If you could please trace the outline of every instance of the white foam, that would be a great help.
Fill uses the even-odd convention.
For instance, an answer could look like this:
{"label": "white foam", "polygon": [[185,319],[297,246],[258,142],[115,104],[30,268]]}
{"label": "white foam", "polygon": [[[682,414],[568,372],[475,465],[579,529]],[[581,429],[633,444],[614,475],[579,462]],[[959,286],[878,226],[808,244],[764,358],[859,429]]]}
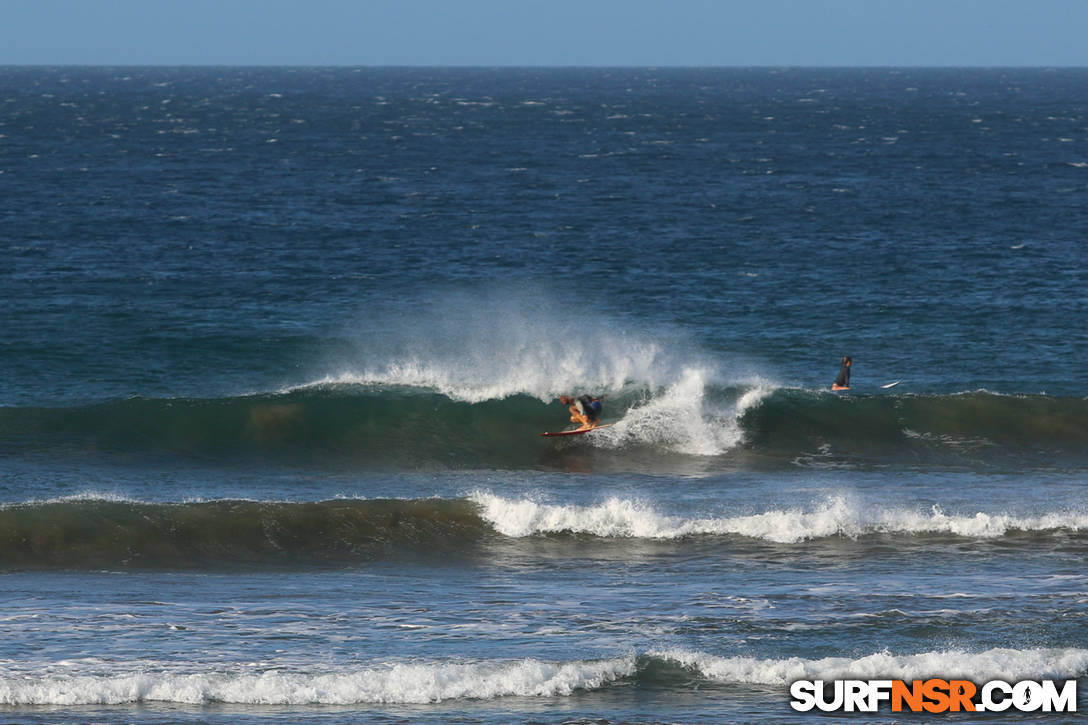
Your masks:
{"label": "white foam", "polygon": [[110,705],[152,702],[202,704],[211,702],[262,705],[331,705],[432,703],[455,699],[489,699],[510,696],[556,697],[569,695],[576,690],[594,689],[635,673],[635,658],[631,656],[604,660],[555,663],[531,659],[502,663],[458,664],[397,664],[347,672],[301,673],[279,670],[259,672],[177,673],[148,671],[107,674],[24,676],[0,675],[0,705]]}
{"label": "white foam", "polygon": [[[479,382],[467,384],[448,368],[435,367],[416,361],[391,364],[379,372],[345,373],[320,379],[292,389],[339,384],[408,386],[437,391],[455,400],[474,403],[522,394],[531,395],[549,403],[565,391],[591,390],[604,393],[642,390],[646,400],[632,407],[609,428],[599,432],[590,440],[599,447],[616,448],[634,444],[651,445],[689,455],[715,456],[724,454],[742,442],[744,434],[739,419],[777,388],[759,377],[741,383],[749,388],[732,403],[709,403],[707,393],[714,384],[714,373],[706,368],[689,367],[679,370],[674,381],[657,391],[630,381],[652,377],[646,370],[653,367],[654,350],[645,347],[643,357],[612,358],[610,369],[596,371],[597,385],[569,384],[565,388],[543,376],[531,380],[524,376],[514,384],[507,380],[499,380],[490,385]],[[571,379],[588,379],[594,376],[573,363],[562,376]],[[613,413],[605,396],[606,418]]]}
{"label": "white foam", "polygon": [[876,534],[946,534],[976,538],[997,538],[1014,531],[1088,530],[1088,512],[1056,512],[1027,516],[979,513],[950,516],[936,505],[927,512],[908,508],[880,508],[867,505],[845,496],[830,496],[807,508],[776,509],[747,515],[688,518],[663,514],[646,502],[613,497],[594,505],[548,504],[527,499],[511,500],[486,492],[475,492],[468,497],[480,506],[482,516],[499,533],[512,537],[565,532],[615,538],[673,539],[697,535],[738,535],[780,543],[793,543],[836,536],[852,538]]}
{"label": "white foam", "polygon": [[511,500],[485,493],[476,492],[469,497],[482,508],[482,516],[501,534],[512,537],[524,537],[536,534],[566,532],[591,534],[603,537],[669,538],[679,535],[680,520],[658,514],[648,505],[640,502],[614,498],[593,506],[561,505],[540,504],[527,499]]}
{"label": "white foam", "polygon": [[[119,705],[141,703],[292,705],[424,704],[463,699],[493,699],[505,697],[566,697],[578,691],[597,690],[620,679],[637,675],[638,659],[634,654],[609,659],[553,662],[532,659],[504,662],[464,663],[399,663],[360,669],[314,673],[239,664],[232,669],[212,672],[173,671],[171,664],[148,662],[125,665],[125,670],[109,672],[110,664],[98,660],[61,662],[37,672],[24,668],[0,672],[0,706],[33,706]],[[936,676],[962,678],[977,681],[1081,677],[1088,673],[1088,648],[993,649],[977,652],[950,650],[898,655],[883,650],[860,658],[832,657],[818,659],[731,657],[677,648],[646,652],[649,657],[670,661],[698,673],[699,677],[723,683],[783,687],[799,679],[923,679]]]}
{"label": "white foam", "polygon": [[[739,417],[776,387],[750,370],[708,356],[680,331],[634,329],[585,305],[576,305],[543,291],[505,288],[474,295],[438,293],[423,310],[365,324],[383,328],[363,335],[357,361],[331,374],[285,390],[331,385],[400,386],[438,392],[458,402],[477,403],[524,395],[549,403],[564,395],[587,393],[605,396],[605,417],[618,415],[608,400],[640,398],[606,434],[594,436],[593,444],[613,447],[647,443],[690,455],[721,455],[742,441]],[[736,401],[709,400],[709,391],[735,386],[747,391]]]}
{"label": "white foam", "polygon": [[0,508],[33,506],[70,503],[93,502],[134,504],[142,502],[120,494],[109,492],[87,491],[61,496],[53,497],[46,499],[30,499],[19,502],[6,502],[0,503]]}
{"label": "white foam", "polygon": [[1040,531],[1063,530],[1081,531],[1088,530],[1088,513],[1072,511],[1023,516],[1001,513],[978,512],[972,515],[947,515],[940,506],[934,505],[928,513],[911,511],[885,512],[882,517],[881,530],[893,532],[928,533],[944,533],[967,537],[982,538],[997,538],[1014,531]]}
{"label": "white foam", "polygon": [[1007,649],[997,648],[979,652],[956,650],[938,651],[907,655],[894,655],[886,651],[855,659],[835,657],[816,659],[791,658],[777,659],[762,659],[747,657],[725,657],[681,649],[662,650],[648,653],[653,656],[673,661],[684,667],[696,670],[705,678],[726,683],[783,686],[800,679],[894,679],[909,680],[933,677],[955,677],[980,682],[997,679],[1008,681],[1049,678],[1070,678],[1082,676],[1088,671],[1088,649],[1076,648]]}
{"label": "white foam", "polygon": [[749,381],[750,388],[731,405],[713,404],[707,400],[707,392],[712,384],[710,371],[697,368],[684,369],[678,379],[660,394],[649,399],[642,405],[633,407],[614,428],[607,431],[602,440],[613,447],[635,443],[655,445],[689,455],[721,455],[742,442],[743,434],[739,421],[744,412],[757,404],[774,390],[774,386],[760,379]]}

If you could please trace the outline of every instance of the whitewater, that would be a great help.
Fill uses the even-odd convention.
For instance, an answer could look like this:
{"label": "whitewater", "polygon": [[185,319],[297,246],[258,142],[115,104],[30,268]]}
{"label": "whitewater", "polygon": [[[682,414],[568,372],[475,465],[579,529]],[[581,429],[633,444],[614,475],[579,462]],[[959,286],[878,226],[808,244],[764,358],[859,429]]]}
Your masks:
{"label": "whitewater", "polygon": [[908,509],[865,506],[844,496],[836,496],[819,502],[808,510],[801,508],[768,511],[743,516],[689,519],[659,514],[649,503],[616,498],[589,507],[542,504],[528,500],[507,500],[488,493],[478,493],[469,497],[481,507],[484,517],[499,533],[514,537],[553,533],[589,534],[594,536],[663,539],[674,539],[692,536],[733,534],[780,543],[795,543],[838,535],[851,539],[882,534],[924,535],[943,534],[974,538],[997,538],[1012,532],[1079,532],[1088,528],[1088,511],[1048,513],[1032,516],[977,512],[972,515],[948,515],[935,503],[928,512]]}
{"label": "whitewater", "polygon": [[720,545],[740,550],[763,542],[796,546],[801,553],[810,545],[853,544],[859,555],[890,542],[919,551],[942,548],[952,539],[1013,543],[1026,538],[1037,543],[1082,547],[1088,530],[1088,512],[1081,506],[1032,514],[1003,511],[946,513],[939,504],[920,506],[879,504],[862,495],[837,493],[823,496],[806,504],[737,515],[707,515],[704,509],[718,506],[702,499],[681,506],[659,499],[610,497],[578,503],[547,503],[530,497],[510,498],[478,489],[459,499],[339,497],[322,501],[231,499],[157,503],[93,492],[51,499],[0,504],[0,524],[7,540],[0,563],[19,568],[94,568],[106,565],[122,568],[177,570],[231,568],[233,559],[242,558],[254,566],[330,566],[386,560],[401,555],[442,557],[472,555],[513,539],[532,546],[559,545],[572,536],[587,550],[627,540],[646,540],[699,550]]}
{"label": "whitewater", "polygon": [[21,672],[19,677],[0,679],[0,705],[112,705],[170,703],[201,705],[209,703],[264,706],[428,704],[456,700],[494,700],[504,698],[561,698],[629,683],[644,687],[662,687],[668,682],[670,667],[699,680],[702,685],[751,685],[778,688],[803,678],[918,680],[938,671],[974,681],[1074,678],[1088,668],[1088,649],[1065,648],[1015,650],[997,649],[980,652],[936,651],[900,657],[883,651],[854,659],[847,658],[762,660],[750,658],[729,658],[682,650],[655,651],[598,661],[548,662],[530,659],[511,662],[454,663],[399,663],[343,672],[308,673],[262,668],[261,663],[251,663],[236,672],[173,672],[158,661],[141,663],[137,673],[101,675],[78,674],[90,666],[84,662],[65,663],[66,674]]}
{"label": "whitewater", "polygon": [[[0,278],[0,720],[38,725],[441,723],[815,723],[788,704],[797,679],[1078,680],[1078,723],[1088,711],[1088,383],[1083,362],[1088,313],[1085,71],[1076,69],[802,69],[144,68],[0,67]],[[540,436],[573,425],[560,395],[599,395],[607,428],[567,439]],[[850,391],[830,391],[843,355],[854,358]],[[1009,716],[959,714],[956,723],[993,723]]]}

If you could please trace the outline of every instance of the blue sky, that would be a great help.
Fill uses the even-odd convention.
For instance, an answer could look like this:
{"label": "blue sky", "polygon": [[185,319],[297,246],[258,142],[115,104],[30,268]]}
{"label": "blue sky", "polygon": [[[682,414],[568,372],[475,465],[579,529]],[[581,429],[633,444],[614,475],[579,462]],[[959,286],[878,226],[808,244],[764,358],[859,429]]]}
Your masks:
{"label": "blue sky", "polygon": [[0,0],[0,64],[423,65],[730,66],[772,65],[827,66],[1088,66],[1088,0]]}

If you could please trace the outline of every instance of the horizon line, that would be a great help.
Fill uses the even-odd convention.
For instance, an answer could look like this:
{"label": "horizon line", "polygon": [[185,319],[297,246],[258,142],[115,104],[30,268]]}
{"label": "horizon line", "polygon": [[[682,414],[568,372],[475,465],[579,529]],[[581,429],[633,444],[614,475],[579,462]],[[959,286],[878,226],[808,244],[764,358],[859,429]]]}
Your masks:
{"label": "horizon line", "polygon": [[455,69],[478,70],[513,69],[581,69],[626,70],[683,69],[694,70],[779,70],[812,69],[818,70],[873,69],[892,70],[913,69],[954,70],[958,69],[1007,70],[1021,69],[1064,70],[1088,69],[1088,65],[1034,64],[970,64],[948,65],[922,64],[733,64],[588,64],[422,64],[282,63],[95,63],[12,63],[0,62],[0,68],[245,68],[326,69]]}

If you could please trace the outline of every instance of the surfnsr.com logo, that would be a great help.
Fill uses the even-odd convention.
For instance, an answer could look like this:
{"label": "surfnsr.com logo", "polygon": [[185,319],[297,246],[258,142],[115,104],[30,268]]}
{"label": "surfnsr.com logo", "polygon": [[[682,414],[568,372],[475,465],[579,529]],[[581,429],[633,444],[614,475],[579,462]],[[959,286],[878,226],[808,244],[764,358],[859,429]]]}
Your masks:
{"label": "surfnsr.com logo", "polygon": [[959,712],[1077,712],[1077,680],[1068,680],[1061,683],[1052,680],[1009,682],[994,680],[979,686],[968,680],[934,679],[906,681],[898,680],[797,680],[790,686],[791,706],[796,711],[806,712],[815,709],[826,712],[878,712],[881,707],[889,706],[892,712],[938,713]]}

